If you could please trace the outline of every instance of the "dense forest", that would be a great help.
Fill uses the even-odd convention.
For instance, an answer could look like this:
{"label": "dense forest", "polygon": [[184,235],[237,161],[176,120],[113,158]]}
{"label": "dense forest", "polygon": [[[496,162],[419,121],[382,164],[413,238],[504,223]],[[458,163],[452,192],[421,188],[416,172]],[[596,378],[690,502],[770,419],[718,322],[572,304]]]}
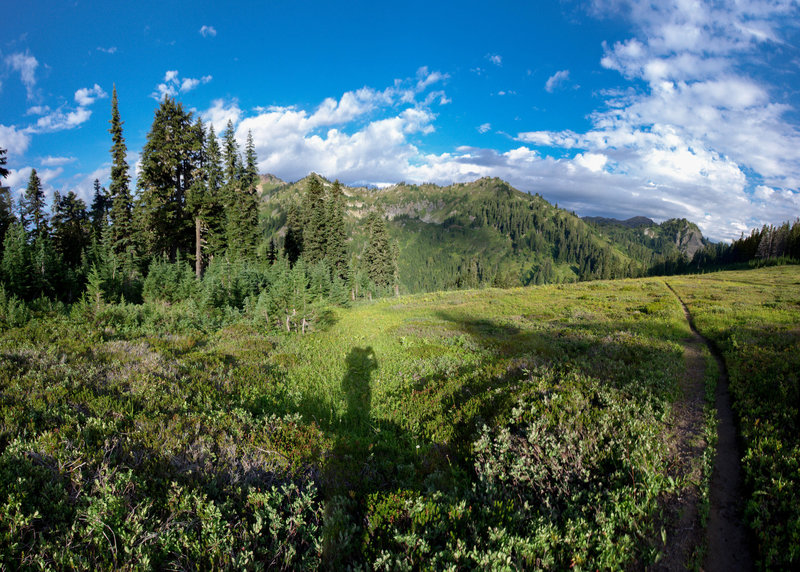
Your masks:
{"label": "dense forest", "polygon": [[[4,299],[22,307],[41,299],[62,303],[124,303],[192,301],[208,311],[243,312],[261,316],[269,327],[303,331],[320,317],[325,306],[398,293],[493,286],[501,287],[696,272],[767,261],[800,259],[800,223],[766,226],[727,245],[704,240],[697,226],[682,218],[658,224],[640,216],[630,221],[583,219],[546,201],[541,195],[523,193],[496,178],[448,186],[398,184],[388,188],[350,188],[313,174],[295,183],[285,183],[272,176],[261,176],[251,134],[241,150],[230,122],[221,137],[173,98],[165,97],[156,110],[141,156],[141,168],[133,191],[116,90],[112,94],[110,126],[112,167],[108,189],[96,180],[90,206],[74,193],[55,192],[48,208],[39,175],[33,169],[26,188],[15,203],[8,187],[0,187],[0,282]],[[7,150],[2,149],[0,176],[6,176]]]}

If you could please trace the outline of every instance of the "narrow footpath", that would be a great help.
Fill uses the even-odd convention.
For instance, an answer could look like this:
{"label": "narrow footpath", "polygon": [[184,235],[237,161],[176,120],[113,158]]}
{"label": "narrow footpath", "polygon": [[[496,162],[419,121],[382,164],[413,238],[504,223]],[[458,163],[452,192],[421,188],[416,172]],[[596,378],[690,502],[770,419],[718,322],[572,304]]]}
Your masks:
{"label": "narrow footpath", "polygon": [[[717,428],[718,440],[710,488],[710,510],[705,533],[706,551],[702,569],[709,571],[753,570],[753,563],[742,518],[742,481],[739,448],[728,386],[728,376],[724,361],[711,343],[697,331],[688,308],[675,290],[665,282],[681,304],[693,335],[684,342],[687,375],[682,386],[683,395],[675,405],[676,462],[679,473],[686,475],[694,482],[699,482],[700,465],[697,461],[706,443],[702,437],[705,363],[702,347],[706,346],[717,361],[719,375],[716,388],[715,401],[718,421]],[[662,564],[665,569],[681,569],[688,563],[694,550],[703,540],[698,514],[699,488],[692,484],[677,502],[677,519],[669,526],[666,556]]]}

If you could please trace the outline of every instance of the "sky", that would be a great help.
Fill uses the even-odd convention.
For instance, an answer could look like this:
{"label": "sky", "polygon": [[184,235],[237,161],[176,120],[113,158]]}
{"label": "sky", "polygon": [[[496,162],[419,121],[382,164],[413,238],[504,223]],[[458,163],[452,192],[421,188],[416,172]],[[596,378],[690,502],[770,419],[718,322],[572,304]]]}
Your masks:
{"label": "sky", "polygon": [[419,2],[331,1],[181,2],[141,0],[137,2],[30,0],[3,4],[4,33],[0,39],[0,148],[8,149],[9,185],[15,194],[23,191],[35,167],[48,194],[73,191],[89,203],[95,178],[107,187],[110,170],[110,96],[115,85],[133,174],[159,102],[168,94],[221,134],[230,119],[241,147],[252,132],[261,171],[293,182],[313,171],[349,185],[385,185],[399,182],[448,184],[496,176],[583,216],[688,218],[713,240],[728,241],[764,224],[777,224],[800,217],[800,3],[788,0],[664,1],[597,0]]}

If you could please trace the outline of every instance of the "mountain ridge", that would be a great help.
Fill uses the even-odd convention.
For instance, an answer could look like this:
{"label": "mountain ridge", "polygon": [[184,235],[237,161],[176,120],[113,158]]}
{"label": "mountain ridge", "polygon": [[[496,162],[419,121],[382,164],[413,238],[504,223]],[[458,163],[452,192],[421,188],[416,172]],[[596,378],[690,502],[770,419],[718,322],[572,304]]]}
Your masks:
{"label": "mountain ridge", "polygon": [[[520,191],[502,179],[486,177],[473,181],[447,185],[398,183],[384,187],[342,186],[346,202],[345,214],[352,257],[357,260],[367,239],[358,221],[377,208],[384,213],[391,238],[399,245],[399,279],[404,291],[410,292],[484,285],[508,286],[645,275],[660,256],[683,254],[691,258],[690,250],[705,240],[693,223],[656,223],[645,217],[634,217],[625,221],[610,219],[586,220],[549,202],[539,194]],[[279,243],[285,232],[286,214],[291,204],[300,206],[309,177],[318,177],[328,189],[332,182],[313,172],[296,182],[285,182],[272,175],[261,175],[260,196],[262,230]]]}

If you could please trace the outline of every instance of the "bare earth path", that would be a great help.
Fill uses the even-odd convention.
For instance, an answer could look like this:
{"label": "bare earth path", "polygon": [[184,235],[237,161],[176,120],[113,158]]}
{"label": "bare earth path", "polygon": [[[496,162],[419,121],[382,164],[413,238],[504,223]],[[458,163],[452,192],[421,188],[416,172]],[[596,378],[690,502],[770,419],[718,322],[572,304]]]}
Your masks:
{"label": "bare earth path", "polygon": [[[719,374],[715,398],[718,421],[717,429],[718,441],[710,489],[711,495],[706,534],[707,549],[702,568],[709,571],[733,571],[753,569],[753,562],[748,546],[746,530],[742,521],[742,484],[739,449],[728,387],[728,378],[724,362],[708,341],[696,331],[690,312],[677,293],[667,284],[681,303],[693,334],[684,343],[687,374],[682,387],[683,395],[676,404],[675,425],[678,473],[689,476],[692,481],[699,482],[701,466],[696,462],[706,444],[702,438],[705,361],[701,347],[708,346],[717,361]],[[661,564],[664,569],[677,570],[683,568],[689,560],[693,551],[703,540],[698,513],[699,491],[697,486],[691,485],[681,499],[677,499],[678,517],[669,527],[666,557]]]}

